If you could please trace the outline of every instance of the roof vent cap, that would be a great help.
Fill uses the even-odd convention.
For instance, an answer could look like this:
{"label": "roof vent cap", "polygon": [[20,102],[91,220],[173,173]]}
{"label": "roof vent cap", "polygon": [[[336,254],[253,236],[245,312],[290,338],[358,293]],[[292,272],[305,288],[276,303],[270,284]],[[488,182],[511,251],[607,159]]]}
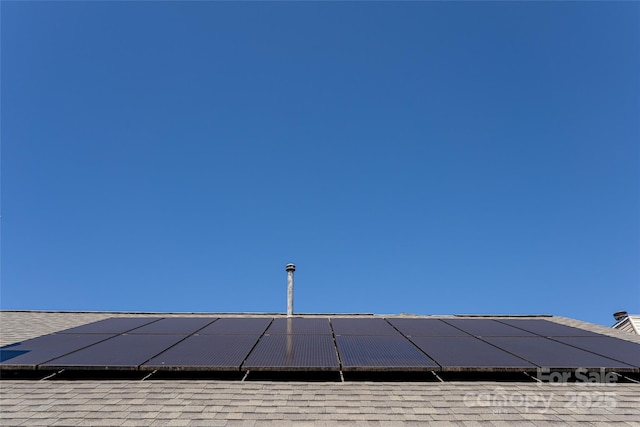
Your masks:
{"label": "roof vent cap", "polygon": [[614,317],[616,321],[620,321],[628,317],[628,313],[625,311],[618,311],[613,314],[613,318]]}

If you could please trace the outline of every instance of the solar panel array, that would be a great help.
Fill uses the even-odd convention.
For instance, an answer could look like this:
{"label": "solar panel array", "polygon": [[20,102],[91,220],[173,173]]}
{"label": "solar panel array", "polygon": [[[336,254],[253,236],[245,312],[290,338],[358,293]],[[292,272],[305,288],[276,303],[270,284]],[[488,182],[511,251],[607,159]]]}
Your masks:
{"label": "solar panel array", "polygon": [[613,370],[623,372],[640,373],[640,345],[542,319],[418,318],[358,318],[350,317],[240,318],[183,317],[151,318],[112,318],[9,345],[0,349],[0,370],[47,370],[198,371],[272,371],[417,372],[487,372],[534,371],[538,368],[571,369],[581,368]]}

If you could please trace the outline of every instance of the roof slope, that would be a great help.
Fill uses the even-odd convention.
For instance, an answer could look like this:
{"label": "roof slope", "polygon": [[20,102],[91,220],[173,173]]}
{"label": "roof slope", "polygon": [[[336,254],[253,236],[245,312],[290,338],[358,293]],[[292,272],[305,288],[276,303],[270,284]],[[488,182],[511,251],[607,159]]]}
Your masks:
{"label": "roof slope", "polygon": [[[0,413],[2,425],[73,425],[144,426],[289,425],[342,425],[349,423],[360,425],[422,425],[429,423],[440,425],[510,425],[514,423],[531,426],[542,425],[639,425],[640,415],[640,384],[595,385],[575,384],[562,385],[512,382],[321,382],[219,381],[201,380],[179,381],[4,381],[0,383]],[[121,315],[131,317],[131,313],[82,313],[0,312],[1,341],[3,345],[102,319]],[[627,339],[635,336],[611,329],[564,318],[554,317],[549,320]]]}

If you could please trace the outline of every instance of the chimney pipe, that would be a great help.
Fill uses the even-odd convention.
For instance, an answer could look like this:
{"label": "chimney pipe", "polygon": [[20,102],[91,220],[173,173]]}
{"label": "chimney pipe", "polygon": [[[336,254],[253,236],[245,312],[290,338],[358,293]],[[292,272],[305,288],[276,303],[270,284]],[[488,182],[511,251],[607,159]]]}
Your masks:
{"label": "chimney pipe", "polygon": [[287,317],[293,317],[293,298],[294,278],[295,264],[286,264],[286,270],[288,274],[288,278],[287,282],[288,286],[287,295]]}

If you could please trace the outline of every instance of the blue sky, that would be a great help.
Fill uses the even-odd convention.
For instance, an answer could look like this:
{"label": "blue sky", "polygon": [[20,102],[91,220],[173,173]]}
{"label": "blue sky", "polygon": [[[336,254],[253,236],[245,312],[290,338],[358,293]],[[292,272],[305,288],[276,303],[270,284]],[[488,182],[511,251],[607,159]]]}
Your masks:
{"label": "blue sky", "polygon": [[280,312],[286,311],[286,263],[296,263],[296,312],[445,313],[548,313],[610,325],[614,310],[640,313],[640,4],[636,2],[189,2],[1,2],[2,269],[1,308],[6,309]]}

